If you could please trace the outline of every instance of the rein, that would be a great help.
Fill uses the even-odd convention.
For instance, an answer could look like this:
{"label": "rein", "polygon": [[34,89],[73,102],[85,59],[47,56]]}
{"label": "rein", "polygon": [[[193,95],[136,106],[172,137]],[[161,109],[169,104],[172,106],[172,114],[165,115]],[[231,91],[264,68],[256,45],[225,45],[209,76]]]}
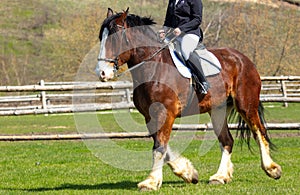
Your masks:
{"label": "rein", "polygon": [[130,68],[129,68],[123,72],[119,74],[116,74],[116,77],[119,77],[130,71],[131,71],[143,65],[147,62],[151,60],[153,58],[168,46],[178,37],[175,36],[171,39],[159,49],[150,56],[149,57],[145,59],[141,62],[135,65]]}

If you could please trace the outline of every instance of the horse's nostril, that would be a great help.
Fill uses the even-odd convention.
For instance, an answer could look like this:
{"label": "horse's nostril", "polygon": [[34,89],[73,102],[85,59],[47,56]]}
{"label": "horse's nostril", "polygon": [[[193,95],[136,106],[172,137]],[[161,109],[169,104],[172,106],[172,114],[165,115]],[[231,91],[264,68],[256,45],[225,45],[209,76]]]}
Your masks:
{"label": "horse's nostril", "polygon": [[103,70],[101,73],[101,76],[105,76],[105,72]]}

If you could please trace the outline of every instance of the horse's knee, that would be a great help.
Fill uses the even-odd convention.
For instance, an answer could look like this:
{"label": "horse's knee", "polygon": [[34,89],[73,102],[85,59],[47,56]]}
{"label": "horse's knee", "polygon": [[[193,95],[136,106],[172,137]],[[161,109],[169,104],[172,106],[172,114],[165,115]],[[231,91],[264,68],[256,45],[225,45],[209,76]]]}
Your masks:
{"label": "horse's knee", "polygon": [[154,139],[153,151],[156,151],[162,153],[162,154],[166,153],[167,149],[167,146],[162,144],[159,138],[158,137],[157,133],[153,134],[155,135],[152,135],[153,141]]}
{"label": "horse's knee", "polygon": [[163,146],[161,146],[155,149],[153,149],[153,157],[154,161],[160,161],[162,160],[163,162],[166,156],[166,148]]}

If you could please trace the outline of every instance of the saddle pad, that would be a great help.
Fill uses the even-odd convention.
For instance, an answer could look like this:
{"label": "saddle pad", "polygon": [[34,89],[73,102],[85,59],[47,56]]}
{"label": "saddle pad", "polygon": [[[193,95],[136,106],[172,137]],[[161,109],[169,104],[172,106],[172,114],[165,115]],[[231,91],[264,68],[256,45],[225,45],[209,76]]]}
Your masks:
{"label": "saddle pad", "polygon": [[169,50],[173,61],[180,74],[184,77],[189,78],[191,78],[191,73],[190,69],[185,66],[178,58],[175,53],[174,48],[170,43],[169,45]]}
{"label": "saddle pad", "polygon": [[207,76],[212,76],[220,73],[221,69],[221,65],[219,61],[214,54],[209,51],[205,48],[206,49],[197,49],[193,52],[196,52],[199,57],[201,61],[201,65],[203,70],[204,75]]}
{"label": "saddle pad", "polygon": [[[215,56],[215,55],[210,52],[206,49],[197,49],[193,52],[196,52],[199,57],[199,60],[201,60],[201,65],[205,76],[211,76],[220,73],[221,69],[221,65],[219,61]],[[175,53],[173,44],[169,44],[169,50],[173,61],[176,67],[182,76],[187,78],[191,78],[191,73],[190,69],[185,66],[178,58]]]}

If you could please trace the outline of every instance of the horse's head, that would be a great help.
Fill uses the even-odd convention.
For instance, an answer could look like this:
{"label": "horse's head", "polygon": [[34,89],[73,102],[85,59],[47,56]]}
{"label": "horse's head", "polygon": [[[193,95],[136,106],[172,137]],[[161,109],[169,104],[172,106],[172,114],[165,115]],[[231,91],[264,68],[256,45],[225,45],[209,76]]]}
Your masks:
{"label": "horse's head", "polygon": [[[101,81],[106,81],[110,80],[114,78],[119,67],[126,63],[131,59],[132,55],[132,50],[138,47],[136,43],[141,44],[141,40],[145,40],[145,36],[141,36],[145,33],[141,28],[150,25],[155,24],[152,19],[144,17],[144,18],[132,14],[128,14],[129,7],[123,12],[114,14],[112,9],[108,8],[107,16],[102,25],[100,31],[99,35],[100,43],[100,51],[98,57],[98,61],[96,69],[96,73]],[[138,31],[143,33],[141,33],[137,34]],[[137,36],[139,38],[137,41]],[[136,27],[138,28],[131,28]],[[149,37],[149,35],[146,36]]]}
{"label": "horse's head", "polygon": [[[114,78],[115,74],[120,66],[126,62],[126,58],[121,58],[119,51],[121,50],[119,49],[123,44],[123,43],[128,41],[126,36],[125,31],[127,27],[126,20],[128,13],[128,9],[122,13],[113,14],[112,9],[108,8],[107,17],[104,21],[101,27],[99,35],[100,43],[100,51],[98,57],[98,62],[96,68],[96,73],[101,81],[107,81]],[[124,36],[120,36],[121,33]]]}

